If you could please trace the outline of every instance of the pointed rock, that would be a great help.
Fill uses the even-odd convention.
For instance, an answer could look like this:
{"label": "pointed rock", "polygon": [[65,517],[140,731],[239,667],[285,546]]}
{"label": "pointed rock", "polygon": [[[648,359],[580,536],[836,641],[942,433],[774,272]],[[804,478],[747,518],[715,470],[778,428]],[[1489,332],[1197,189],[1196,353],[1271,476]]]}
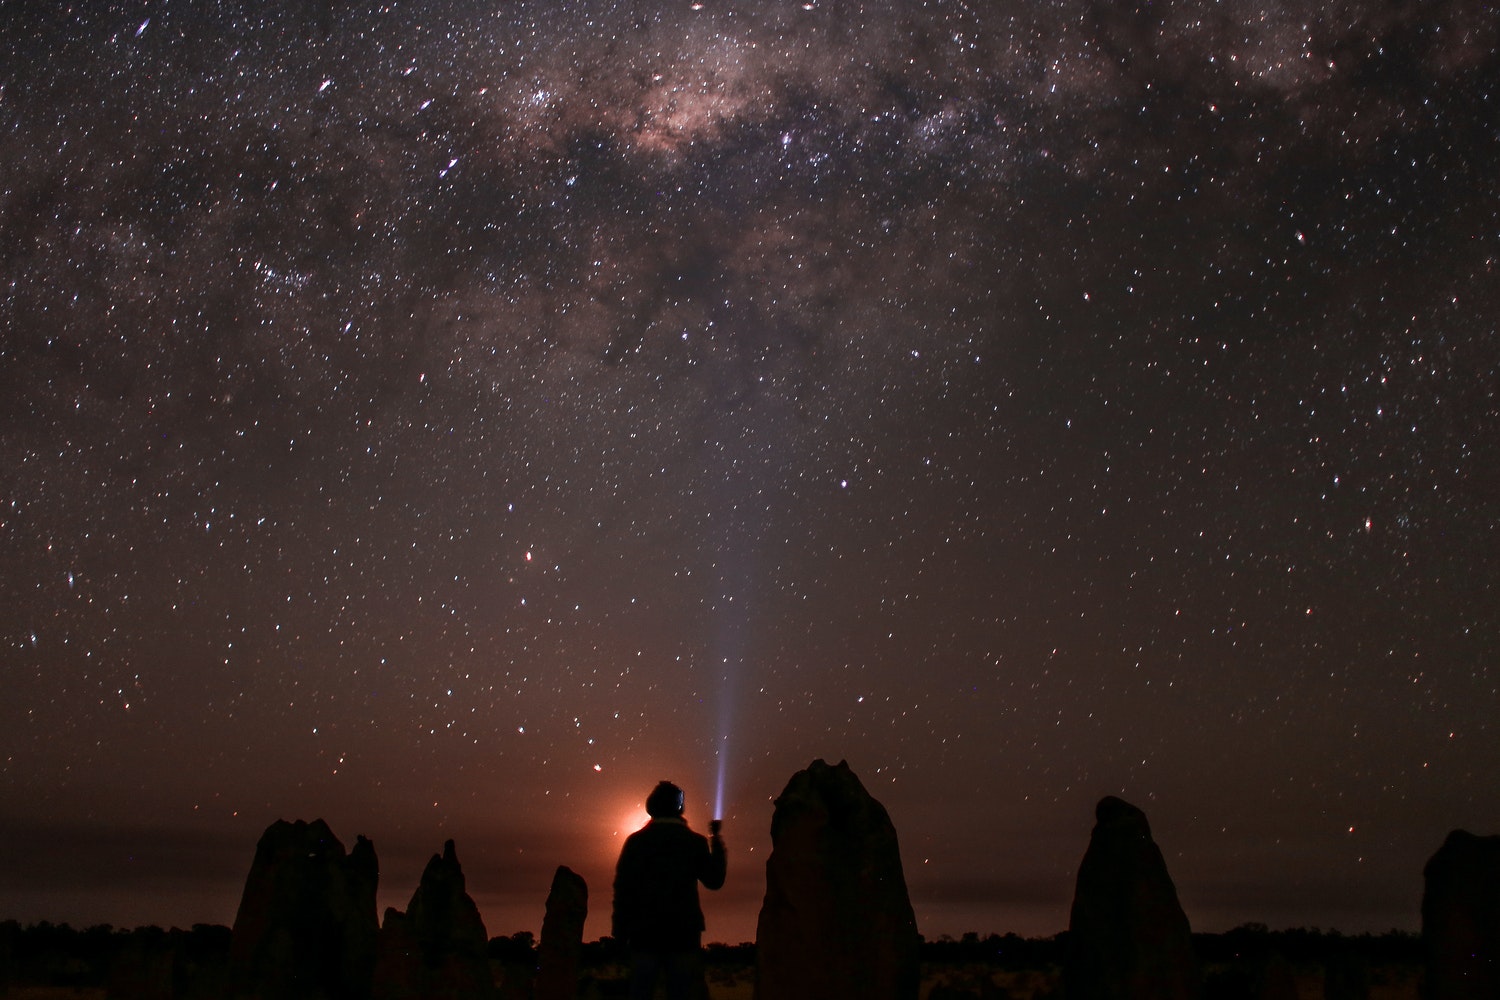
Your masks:
{"label": "pointed rock", "polygon": [[1463,830],[1454,830],[1424,868],[1425,885],[1422,906],[1422,930],[1426,964],[1424,1000],[1493,1000],[1500,995],[1500,836],[1478,836]]}
{"label": "pointed rock", "polygon": [[375,1000],[493,1000],[494,981],[488,960],[488,937],[477,907],[465,891],[465,880],[452,840],[446,841],[443,854],[432,856],[405,913],[388,907],[380,933],[374,992]]}
{"label": "pointed rock", "polygon": [[535,1000],[573,1000],[577,993],[582,959],[583,934],[588,905],[588,892],[585,880],[565,866],[558,866],[547,899],[541,934],[538,974],[535,989]]}
{"label": "pointed rock", "polygon": [[350,854],[321,819],[311,823],[278,821],[268,828],[259,841],[233,927],[229,967],[230,995],[241,1000],[365,1000],[369,997],[378,931],[375,904],[379,866],[372,843],[361,836]]}
{"label": "pointed rock", "polygon": [[884,807],[869,794],[845,762],[833,767],[820,760],[794,775],[776,802],[772,823],[772,851],[766,867],[767,888],[757,927],[758,967],[755,996],[767,1000],[804,1000],[855,997],[865,1000],[916,1000],[920,983],[919,937],[903,874],[896,831]]}
{"label": "pointed rock", "polygon": [[1190,928],[1162,856],[1152,837],[1144,812],[1119,798],[1107,797],[1096,806],[1096,824],[1079,869],[1071,915],[1064,978],[1068,1000],[1194,1000],[1199,994],[1198,974],[1191,943]]}

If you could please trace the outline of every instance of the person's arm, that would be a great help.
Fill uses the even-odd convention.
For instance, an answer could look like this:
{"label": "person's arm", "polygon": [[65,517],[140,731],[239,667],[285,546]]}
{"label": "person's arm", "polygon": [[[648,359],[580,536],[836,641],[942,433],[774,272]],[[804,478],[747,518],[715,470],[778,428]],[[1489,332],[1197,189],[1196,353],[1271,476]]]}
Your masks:
{"label": "person's arm", "polygon": [[722,887],[726,878],[727,862],[725,848],[721,835],[721,820],[712,820],[710,824],[709,850],[704,857],[699,876],[700,881],[708,890],[716,890]]}

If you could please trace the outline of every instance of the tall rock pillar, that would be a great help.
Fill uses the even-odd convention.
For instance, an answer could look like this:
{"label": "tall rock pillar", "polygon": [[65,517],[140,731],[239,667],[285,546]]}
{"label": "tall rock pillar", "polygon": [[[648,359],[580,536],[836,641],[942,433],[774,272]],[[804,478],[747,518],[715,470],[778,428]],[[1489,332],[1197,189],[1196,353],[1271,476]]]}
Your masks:
{"label": "tall rock pillar", "polygon": [[1426,963],[1424,1000],[1493,1000],[1500,995],[1500,836],[1481,837],[1462,830],[1454,830],[1424,868],[1425,885],[1422,906],[1422,932]]}
{"label": "tall rock pillar", "polygon": [[372,843],[361,836],[350,854],[321,819],[311,823],[278,821],[266,830],[259,842],[233,926],[229,972],[229,994],[239,1000],[367,1000],[370,994],[378,931],[375,903],[379,866]]}
{"label": "tall rock pillar", "polygon": [[558,866],[548,895],[542,927],[534,1000],[574,1000],[577,992],[582,960],[583,935],[588,906],[588,893],[586,881],[566,866]]}
{"label": "tall rock pillar", "polygon": [[1108,796],[1096,806],[1096,824],[1078,872],[1063,977],[1068,1000],[1194,1000],[1199,994],[1199,982],[1188,923],[1161,853],[1152,838],[1145,814],[1132,804]]}
{"label": "tall rock pillar", "polygon": [[766,867],[767,888],[757,926],[758,968],[755,995],[762,1000],[916,1000],[920,983],[919,938],[903,872],[895,829],[884,807],[869,794],[844,761],[833,767],[818,759],[793,776],[775,804],[771,831],[773,848]]}
{"label": "tall rock pillar", "polygon": [[466,890],[466,883],[452,840],[446,841],[442,855],[432,855],[405,913],[388,907],[380,932],[374,991],[375,1000],[494,1000],[495,984],[488,960],[488,939],[480,913]]}

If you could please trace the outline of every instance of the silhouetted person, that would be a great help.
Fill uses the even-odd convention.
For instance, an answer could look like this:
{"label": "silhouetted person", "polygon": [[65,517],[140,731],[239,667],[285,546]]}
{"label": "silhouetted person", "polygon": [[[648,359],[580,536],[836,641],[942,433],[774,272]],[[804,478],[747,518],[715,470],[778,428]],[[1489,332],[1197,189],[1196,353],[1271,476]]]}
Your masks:
{"label": "silhouetted person", "polygon": [[650,1000],[658,977],[664,977],[671,1000],[693,1000],[702,978],[699,950],[705,925],[698,894],[698,882],[713,891],[721,887],[726,877],[726,859],[718,819],[710,822],[711,839],[691,831],[683,818],[684,800],[682,789],[664,780],[655,787],[645,802],[651,818],[645,826],[627,838],[618,861],[614,886],[612,934],[630,950],[632,966],[631,996],[636,1000]]}

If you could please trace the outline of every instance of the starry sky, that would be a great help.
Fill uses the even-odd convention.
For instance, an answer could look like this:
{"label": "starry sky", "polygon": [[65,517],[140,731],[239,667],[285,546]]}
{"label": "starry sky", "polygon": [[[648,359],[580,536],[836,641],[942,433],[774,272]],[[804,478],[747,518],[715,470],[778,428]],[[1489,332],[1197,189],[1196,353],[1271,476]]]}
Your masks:
{"label": "starry sky", "polygon": [[1422,865],[1450,829],[1500,830],[1500,397],[1500,11],[1485,2],[990,0],[390,0],[0,3],[0,918],[119,924],[230,923],[258,835],[276,818],[326,818],[345,842],[369,835],[382,859],[381,905],[405,906],[425,859],[451,836],[492,935],[538,928],[553,869],[567,863],[591,884],[590,938],[606,933],[612,863],[658,778],[684,785],[690,822],[707,825],[722,769],[730,882],[705,902],[711,941],[753,939],[774,795],[813,758],[845,759],[893,816],[922,933],[1061,931],[1098,797],[1115,793],[1146,809],[1194,927],[1417,928]]}

